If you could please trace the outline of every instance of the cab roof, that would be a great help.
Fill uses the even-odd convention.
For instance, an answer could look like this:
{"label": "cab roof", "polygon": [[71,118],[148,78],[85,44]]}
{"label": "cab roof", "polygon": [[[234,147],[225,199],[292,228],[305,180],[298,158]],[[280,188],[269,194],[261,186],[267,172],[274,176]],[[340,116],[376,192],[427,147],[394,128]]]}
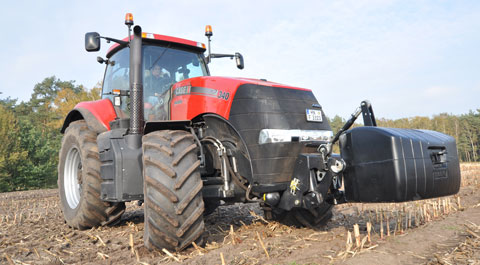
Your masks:
{"label": "cab roof", "polygon": [[[204,43],[194,41],[181,38],[164,35],[150,33],[142,32],[142,40],[146,43],[156,43],[173,44],[174,46],[181,47],[194,50],[202,53],[206,51],[206,47]],[[114,43],[110,48],[107,53],[107,58],[111,57],[112,55],[122,47],[119,43]],[[123,41],[128,41],[128,37],[124,37]]]}

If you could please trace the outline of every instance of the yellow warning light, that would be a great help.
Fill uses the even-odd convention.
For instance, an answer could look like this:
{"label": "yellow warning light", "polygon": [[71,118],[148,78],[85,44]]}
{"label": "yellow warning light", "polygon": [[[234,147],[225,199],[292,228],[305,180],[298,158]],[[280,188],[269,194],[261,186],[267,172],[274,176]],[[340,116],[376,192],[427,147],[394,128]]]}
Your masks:
{"label": "yellow warning light", "polygon": [[133,16],[132,13],[126,13],[125,18],[125,24],[128,25],[132,25],[134,24],[133,20]]}
{"label": "yellow warning light", "polygon": [[205,30],[205,35],[208,37],[212,36],[213,34],[211,25],[206,25]]}

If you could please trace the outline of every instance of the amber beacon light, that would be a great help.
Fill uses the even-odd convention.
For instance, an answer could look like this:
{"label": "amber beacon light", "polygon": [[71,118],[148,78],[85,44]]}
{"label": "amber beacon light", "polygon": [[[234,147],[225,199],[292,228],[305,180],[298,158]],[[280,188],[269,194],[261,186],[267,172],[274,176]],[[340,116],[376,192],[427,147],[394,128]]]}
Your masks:
{"label": "amber beacon light", "polygon": [[205,35],[208,37],[212,36],[213,34],[211,25],[206,25],[205,30]]}
{"label": "amber beacon light", "polygon": [[125,16],[125,24],[130,26],[134,24],[133,20],[133,16],[132,13],[127,13]]}

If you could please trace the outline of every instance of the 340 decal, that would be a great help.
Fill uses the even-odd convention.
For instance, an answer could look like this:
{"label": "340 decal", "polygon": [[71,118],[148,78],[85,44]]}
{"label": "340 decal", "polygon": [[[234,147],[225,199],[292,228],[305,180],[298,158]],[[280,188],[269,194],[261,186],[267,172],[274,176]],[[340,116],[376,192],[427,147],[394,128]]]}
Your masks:
{"label": "340 decal", "polygon": [[219,91],[218,92],[218,93],[217,97],[221,99],[228,100],[230,96],[230,93],[229,92]]}

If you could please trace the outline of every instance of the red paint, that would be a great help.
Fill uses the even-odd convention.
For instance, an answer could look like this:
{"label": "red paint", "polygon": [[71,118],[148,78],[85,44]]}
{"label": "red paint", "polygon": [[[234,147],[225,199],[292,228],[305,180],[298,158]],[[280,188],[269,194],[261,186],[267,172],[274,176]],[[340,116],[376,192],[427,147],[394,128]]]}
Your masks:
{"label": "red paint", "polygon": [[[147,33],[144,32],[143,35],[142,39],[148,40],[151,39],[181,44],[191,46],[196,48],[197,49],[202,49],[204,52],[206,49],[205,44],[181,38],[157,34]],[[107,53],[107,57],[109,57],[111,52],[116,49],[119,45],[118,43],[114,43],[110,48]],[[127,37],[122,40],[124,41],[128,41],[128,37]],[[135,36],[132,36],[132,40],[133,38]]]}
{"label": "red paint", "polygon": [[[183,80],[173,85],[173,98],[171,102],[171,120],[191,120],[201,114],[208,113],[214,113],[219,115],[228,120],[233,99],[239,86],[245,84],[255,84],[264,86],[277,87],[308,91],[312,90],[301,88],[288,86],[272,82],[264,81],[256,79],[220,77],[204,76]],[[228,92],[228,99],[221,98],[221,96],[218,91],[215,95],[209,96],[190,94],[175,96],[175,89],[186,86],[189,87],[198,87],[215,89],[221,91],[224,95]]]}
{"label": "red paint", "polygon": [[[235,94],[239,86],[245,84],[255,84],[264,86],[277,87],[308,91],[312,90],[301,88],[288,86],[277,83],[259,80],[258,79],[238,78],[220,77],[204,76],[183,80],[173,85],[173,98],[171,102],[171,120],[191,120],[202,114],[209,113],[217,114],[228,120],[230,111]],[[82,102],[76,105],[74,109],[83,108],[91,112],[94,117],[108,130],[110,130],[109,122],[115,119],[117,116],[112,103],[109,99],[105,99],[96,101]],[[175,89],[186,86],[191,87],[209,88],[217,90],[216,93],[208,96],[204,95],[187,94],[183,95],[175,96]],[[228,93],[228,98],[225,97]]]}
{"label": "red paint", "polygon": [[83,102],[78,103],[75,107],[74,109],[81,108],[87,109],[87,110],[91,112],[93,116],[109,130],[110,130],[109,122],[115,119],[117,116],[112,103],[109,99],[102,99],[102,100]]}

